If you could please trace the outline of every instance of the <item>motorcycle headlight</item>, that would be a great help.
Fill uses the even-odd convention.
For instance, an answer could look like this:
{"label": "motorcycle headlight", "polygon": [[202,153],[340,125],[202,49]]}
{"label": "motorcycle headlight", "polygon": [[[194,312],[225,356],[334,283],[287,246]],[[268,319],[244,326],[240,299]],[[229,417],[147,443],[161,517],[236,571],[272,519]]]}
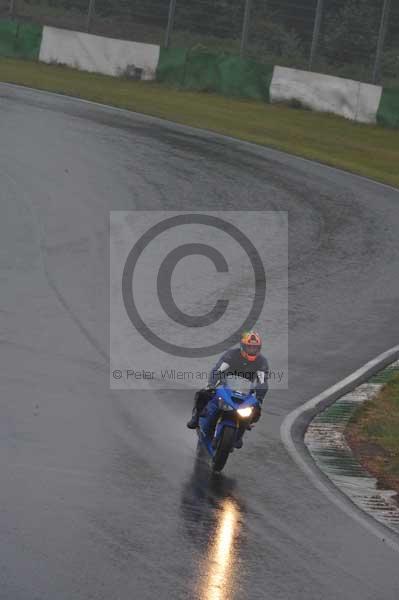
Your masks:
{"label": "motorcycle headlight", "polygon": [[237,412],[240,417],[246,418],[250,417],[253,411],[253,407],[246,407],[238,409],[237,408]]}

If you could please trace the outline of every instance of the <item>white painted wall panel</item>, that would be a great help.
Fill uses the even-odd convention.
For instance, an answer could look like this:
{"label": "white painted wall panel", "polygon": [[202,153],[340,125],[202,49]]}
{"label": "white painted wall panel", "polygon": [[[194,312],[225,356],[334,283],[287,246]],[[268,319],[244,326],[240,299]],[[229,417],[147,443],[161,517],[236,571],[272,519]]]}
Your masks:
{"label": "white painted wall panel", "polygon": [[119,76],[129,67],[134,66],[143,70],[143,79],[154,79],[158,63],[160,50],[159,46],[128,41],[112,39],[80,32],[76,32],[45,26],[43,30],[43,36],[40,51],[39,60],[46,63],[54,62],[67,65],[81,70],[100,73],[113,76]]}
{"label": "white painted wall panel", "polygon": [[350,119],[366,123],[375,123],[382,91],[381,87],[341,78],[310,72],[276,66],[274,70],[270,91],[271,102],[279,102],[290,101],[295,99],[299,101],[305,106],[316,111],[333,113]]}
{"label": "white painted wall panel", "polygon": [[377,114],[382,94],[382,87],[370,84],[360,83],[358,104],[356,120],[365,123],[376,123]]}

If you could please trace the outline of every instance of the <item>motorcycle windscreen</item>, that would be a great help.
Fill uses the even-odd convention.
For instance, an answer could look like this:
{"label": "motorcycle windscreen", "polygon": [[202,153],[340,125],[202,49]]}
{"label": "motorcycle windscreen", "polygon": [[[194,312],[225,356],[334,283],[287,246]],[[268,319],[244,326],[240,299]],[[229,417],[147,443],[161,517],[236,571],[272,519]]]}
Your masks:
{"label": "motorcycle windscreen", "polygon": [[231,374],[227,374],[224,378],[223,387],[227,387],[234,392],[237,392],[241,394],[246,395],[250,394],[253,387],[253,383],[249,379]]}

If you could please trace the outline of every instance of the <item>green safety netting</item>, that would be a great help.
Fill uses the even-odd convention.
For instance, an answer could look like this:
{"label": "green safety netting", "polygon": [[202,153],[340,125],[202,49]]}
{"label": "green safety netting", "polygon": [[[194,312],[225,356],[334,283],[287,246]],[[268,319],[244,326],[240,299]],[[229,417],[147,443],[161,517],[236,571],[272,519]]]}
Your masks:
{"label": "green safety netting", "polygon": [[20,23],[9,20],[0,21],[0,56],[33,59],[37,59],[39,55],[42,35],[42,26],[34,23]]}
{"label": "green safety netting", "polygon": [[261,64],[249,59],[244,59],[237,56],[225,54],[215,54],[207,51],[172,48],[170,49],[161,49],[157,72],[157,77],[159,81],[190,89],[220,93],[229,96],[237,96],[264,100],[269,102],[269,90],[274,67]]}
{"label": "green safety netting", "polygon": [[397,88],[383,88],[381,99],[377,115],[377,123],[386,126],[399,128],[399,87]]}

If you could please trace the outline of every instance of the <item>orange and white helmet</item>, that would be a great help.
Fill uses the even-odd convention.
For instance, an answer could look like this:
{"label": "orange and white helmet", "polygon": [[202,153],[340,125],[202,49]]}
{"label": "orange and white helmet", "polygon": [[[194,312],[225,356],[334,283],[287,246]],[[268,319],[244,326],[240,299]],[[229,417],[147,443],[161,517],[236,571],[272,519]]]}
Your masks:
{"label": "orange and white helmet", "polygon": [[255,361],[259,355],[261,350],[262,344],[261,336],[257,332],[253,331],[249,331],[242,334],[240,342],[241,355],[247,360],[251,362]]}

